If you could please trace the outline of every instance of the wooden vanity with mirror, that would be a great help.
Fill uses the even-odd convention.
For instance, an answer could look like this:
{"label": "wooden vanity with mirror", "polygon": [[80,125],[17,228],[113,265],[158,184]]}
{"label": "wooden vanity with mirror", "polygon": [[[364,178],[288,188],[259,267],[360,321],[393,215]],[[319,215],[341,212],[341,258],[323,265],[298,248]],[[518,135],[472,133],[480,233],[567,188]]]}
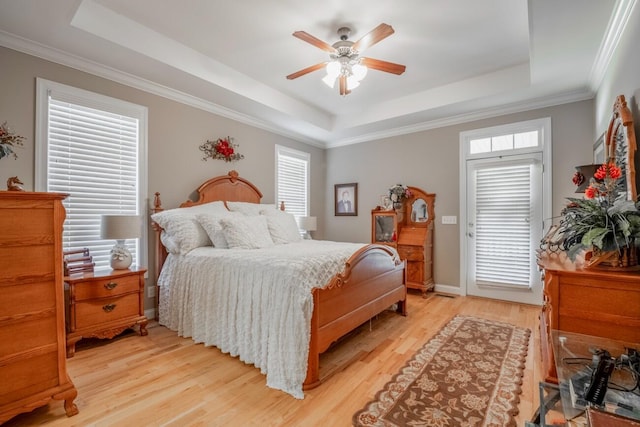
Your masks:
{"label": "wooden vanity with mirror", "polygon": [[395,210],[387,210],[377,209],[372,211],[372,243],[385,244],[396,248],[400,256],[407,264],[407,285],[409,289],[420,290],[424,297],[428,291],[434,290],[433,263],[433,229],[435,216],[434,207],[436,194],[428,193],[418,188],[409,186],[412,196],[404,200],[401,209]]}

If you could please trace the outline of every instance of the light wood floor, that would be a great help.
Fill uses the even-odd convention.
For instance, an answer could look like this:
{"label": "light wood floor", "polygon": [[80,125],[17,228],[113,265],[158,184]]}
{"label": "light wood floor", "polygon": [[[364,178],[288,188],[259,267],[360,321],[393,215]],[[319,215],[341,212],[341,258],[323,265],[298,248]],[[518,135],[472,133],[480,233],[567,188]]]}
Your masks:
{"label": "light wood floor", "polygon": [[538,405],[538,383],[541,377],[538,320],[539,307],[468,297],[449,297],[431,293],[425,300],[416,294],[410,294],[408,302],[409,316],[403,317],[390,311],[382,314],[331,348],[321,361],[323,376],[328,375],[327,381],[314,390],[307,391],[303,400],[298,400],[285,393],[267,388],[264,377],[259,370],[213,348],[198,345],[155,323],[150,324],[146,338],[131,331],[113,340],[80,341],[74,358],[68,359],[68,371],[79,393],[76,402],[80,412],[74,417],[66,418],[61,401],[55,401],[28,414],[21,414],[6,423],[5,427],[32,425],[69,426],[351,426],[351,416],[364,406],[425,342],[456,314],[464,314],[502,321],[528,328],[532,331],[522,388],[517,424],[522,425],[531,418]]}

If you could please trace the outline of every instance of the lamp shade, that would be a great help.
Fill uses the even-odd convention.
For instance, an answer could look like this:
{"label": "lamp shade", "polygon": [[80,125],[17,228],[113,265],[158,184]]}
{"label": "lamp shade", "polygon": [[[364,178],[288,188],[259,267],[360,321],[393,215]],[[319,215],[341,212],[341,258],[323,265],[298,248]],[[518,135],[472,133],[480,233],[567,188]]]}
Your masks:
{"label": "lamp shade", "polygon": [[103,215],[101,218],[101,238],[119,240],[140,238],[141,234],[141,220],[140,216],[134,215]]}
{"label": "lamp shade", "polygon": [[308,216],[310,217],[300,217],[299,220],[299,225],[300,229],[307,231],[316,231],[317,229],[317,218],[312,216]]}

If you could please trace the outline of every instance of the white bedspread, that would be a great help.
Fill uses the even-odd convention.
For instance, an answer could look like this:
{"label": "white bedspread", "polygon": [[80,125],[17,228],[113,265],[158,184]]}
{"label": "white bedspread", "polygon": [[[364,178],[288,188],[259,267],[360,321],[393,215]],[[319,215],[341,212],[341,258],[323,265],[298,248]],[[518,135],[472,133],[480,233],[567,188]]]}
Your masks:
{"label": "white bedspread", "polygon": [[362,244],[306,240],[299,243],[280,245],[266,249],[217,249],[210,247],[196,249],[185,255],[169,255],[158,280],[161,296],[159,310],[160,323],[178,332],[179,336],[192,337],[195,342],[217,347],[222,351],[259,368],[267,377],[267,386],[284,391],[299,399],[304,397],[302,387],[306,374],[310,332],[310,321],[313,309],[312,288],[325,286],[330,278],[342,270],[346,261]]}

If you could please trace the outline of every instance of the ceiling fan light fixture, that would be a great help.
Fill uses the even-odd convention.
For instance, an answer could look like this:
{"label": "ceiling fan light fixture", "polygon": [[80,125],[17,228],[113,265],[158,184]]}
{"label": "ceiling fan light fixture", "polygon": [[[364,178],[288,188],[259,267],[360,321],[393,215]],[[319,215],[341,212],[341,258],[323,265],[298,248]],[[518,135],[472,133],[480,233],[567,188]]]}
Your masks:
{"label": "ceiling fan light fixture", "polygon": [[327,74],[322,80],[326,85],[333,89],[334,88],[337,77],[332,76],[329,74]]}
{"label": "ceiling fan light fixture", "polygon": [[356,42],[348,40],[350,29],[342,26],[338,31],[340,40],[331,45],[303,31],[295,31],[292,35],[330,54],[330,61],[316,64],[289,75],[285,78],[291,80],[323,68],[327,70],[327,75],[321,79],[327,86],[334,88],[339,80],[340,95],[345,96],[355,89],[366,76],[369,68],[398,75],[403,74],[406,68],[404,65],[361,56],[362,51],[393,34],[394,30],[390,25],[382,23]]}
{"label": "ceiling fan light fixture", "polygon": [[340,73],[342,68],[341,64],[337,61],[330,61],[327,65],[326,67],[327,75],[328,76],[332,77],[334,79],[338,77]]}
{"label": "ceiling fan light fixture", "polygon": [[347,77],[347,86],[349,90],[350,90],[357,88],[360,84],[360,82],[354,75]]}
{"label": "ceiling fan light fixture", "polygon": [[366,76],[368,71],[367,67],[358,63],[353,66],[352,69],[353,76],[359,81],[362,81]]}

